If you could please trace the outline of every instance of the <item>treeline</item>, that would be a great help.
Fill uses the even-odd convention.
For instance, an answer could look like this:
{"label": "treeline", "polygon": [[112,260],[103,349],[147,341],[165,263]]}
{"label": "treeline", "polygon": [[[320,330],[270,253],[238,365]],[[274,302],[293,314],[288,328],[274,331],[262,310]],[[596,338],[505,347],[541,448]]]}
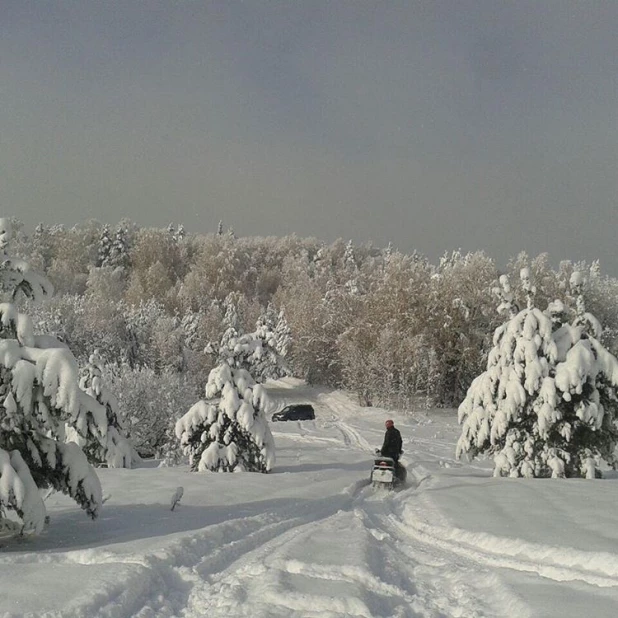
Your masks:
{"label": "treeline", "polygon": [[[407,408],[419,404],[450,406],[460,403],[473,378],[483,370],[495,327],[505,320],[497,312],[499,300],[494,291],[501,272],[493,260],[482,252],[463,254],[455,250],[433,265],[422,255],[338,240],[329,245],[307,237],[235,237],[232,230],[203,235],[187,233],[182,226],[171,225],[166,229],[141,228],[126,220],[113,227],[93,221],[70,228],[40,225],[28,234],[16,220],[13,250],[49,277],[56,287],[56,296],[42,306],[28,309],[37,329],[61,337],[84,365],[95,348],[109,365],[109,378],[129,416],[135,418],[133,433],[139,432],[145,414],[162,435],[172,420],[183,414],[200,395],[215,358],[203,351],[222,336],[226,311],[233,305],[240,327],[249,333],[266,311],[283,313],[291,334],[287,360],[293,374],[312,383],[344,388],[357,393],[361,403]],[[529,266],[536,289],[536,305],[541,308],[557,297],[570,307],[568,280],[574,269],[587,273],[586,306],[604,325],[603,343],[615,354],[618,350],[618,280],[602,275],[597,264],[562,263],[555,270],[545,254],[532,258],[520,253],[507,267],[517,304],[525,306],[525,294],[519,287],[519,270]],[[155,449],[164,443],[164,436],[141,436]]]}

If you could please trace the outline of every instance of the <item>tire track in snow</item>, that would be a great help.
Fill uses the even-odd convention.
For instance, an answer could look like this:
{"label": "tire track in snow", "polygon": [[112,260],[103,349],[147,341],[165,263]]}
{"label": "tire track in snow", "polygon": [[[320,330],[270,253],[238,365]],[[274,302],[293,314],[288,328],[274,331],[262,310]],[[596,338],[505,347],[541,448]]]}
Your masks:
{"label": "tire track in snow", "polygon": [[557,582],[572,581],[580,581],[599,587],[618,587],[618,561],[614,555],[601,552],[587,552],[566,548],[546,546],[482,533],[475,533],[451,527],[434,526],[418,518],[418,512],[414,513],[406,510],[403,521],[390,514],[391,524],[399,528],[401,532],[409,537],[492,568],[503,568],[530,573],[534,573]]}
{"label": "tire track in snow", "polygon": [[[472,618],[499,614],[482,599],[489,587],[495,585],[495,575],[480,593],[468,583],[479,577],[476,564],[465,573],[451,567],[451,575],[445,576],[449,559],[436,560],[434,548],[427,551],[406,547],[404,552],[392,542],[383,543],[385,538],[393,538],[393,533],[367,524],[370,512],[388,513],[392,511],[392,494],[379,495],[367,487],[366,481],[360,481],[343,492],[349,496],[349,502],[335,513],[316,519],[315,513],[307,520],[264,542],[256,537],[248,544],[243,538],[231,559],[218,564],[214,574],[211,556],[193,569],[204,582],[194,586],[183,614],[185,618],[207,615],[214,618],[231,616],[306,618],[315,616],[346,617],[354,616],[414,618],[420,616],[447,616]],[[322,546],[336,555],[336,564],[331,558],[315,563],[308,558],[321,534],[326,540]],[[346,563],[346,551],[361,544],[366,548],[364,556]],[[355,533],[349,541],[344,536],[351,531]],[[221,549],[224,556],[230,547]],[[525,610],[517,615],[526,616]]]}
{"label": "tire track in snow", "polygon": [[[570,548],[550,546],[484,533],[473,532],[453,527],[441,514],[421,485],[431,484],[432,474],[420,464],[412,465],[409,470],[416,480],[415,500],[406,502],[398,515],[389,513],[387,526],[396,527],[404,535],[419,542],[467,559],[480,565],[491,568],[501,568],[528,573],[533,573],[556,582],[579,581],[599,587],[618,587],[618,558],[613,554],[601,552],[587,552]],[[432,521],[428,522],[428,513]]]}
{"label": "tire track in snow", "polygon": [[[204,558],[192,571],[201,579],[194,586],[182,615],[188,618],[207,615],[212,617],[221,616],[295,616],[295,611],[302,611],[301,616],[310,616],[306,612],[317,602],[315,597],[308,606],[305,595],[296,595],[285,587],[280,580],[287,573],[303,574],[302,563],[282,559],[288,547],[304,543],[310,546],[309,539],[329,520],[341,513],[349,512],[366,488],[366,481],[354,483],[340,494],[340,500],[333,502],[333,496],[324,501],[320,511],[313,510],[304,516],[280,522],[280,532],[271,536],[258,531],[220,549],[217,555]],[[342,616],[369,615],[358,611],[359,606],[355,599],[351,598],[344,602],[340,600],[326,603],[329,612],[342,610]],[[273,605],[279,607],[281,614],[273,614]]]}
{"label": "tire track in snow", "polygon": [[[550,546],[484,533],[477,533],[453,527],[440,513],[423,489],[426,484],[431,485],[432,475],[423,465],[412,463],[408,469],[416,481],[415,499],[405,504],[400,515],[388,514],[390,522],[383,525],[398,528],[401,533],[409,538],[492,569],[501,568],[533,574],[558,582],[569,581],[580,581],[598,587],[618,587],[618,558],[613,554],[601,552],[588,552],[564,547]],[[428,513],[432,521],[428,522]]]}
{"label": "tire track in snow", "polygon": [[[369,531],[385,545],[391,548],[391,553],[397,556],[401,578],[407,576],[412,580],[418,582],[426,597],[434,599],[437,613],[429,615],[471,617],[497,616],[526,618],[530,616],[529,610],[523,601],[502,584],[496,574],[488,570],[479,570],[478,564],[469,560],[453,560],[453,555],[422,538],[412,539],[399,528],[393,514],[396,503],[402,500],[402,495],[388,493],[383,501],[366,501],[357,512]],[[413,490],[406,492],[412,494]]]}
{"label": "tire track in snow", "polygon": [[118,595],[117,587],[101,590],[97,598],[85,600],[87,612],[75,611],[76,615],[114,616],[118,615],[172,617],[205,615],[199,607],[192,613],[192,598],[196,595],[206,599],[213,585],[229,570],[233,571],[247,561],[247,556],[268,552],[270,548],[286,543],[306,527],[312,528],[339,510],[349,510],[356,499],[365,489],[366,481],[352,484],[339,494],[320,500],[311,501],[315,508],[308,509],[294,501],[278,510],[215,524],[173,541],[164,548],[139,555],[122,556],[112,551],[101,551],[93,549],[50,555],[50,562],[89,565],[115,564],[133,568],[122,583],[133,591],[131,595]]}
{"label": "tire track in snow", "polygon": [[[389,563],[399,565],[396,569],[391,568],[391,576],[400,581],[414,581],[425,593],[424,610],[416,601],[413,615],[448,616],[459,616],[472,618],[476,616],[499,615],[511,616],[516,614],[522,617],[529,615],[527,607],[514,595],[503,586],[494,574],[487,573],[484,578],[485,583],[480,592],[470,588],[470,581],[478,581],[478,564],[467,564],[463,571],[452,568],[452,555],[442,551],[438,552],[440,557],[436,558],[436,547],[418,542],[410,543],[410,538],[396,533],[385,519],[385,515],[392,511],[393,497],[398,494],[387,494],[381,498],[375,494],[363,494],[355,509],[357,516],[364,521],[370,534],[381,543],[389,544]],[[340,393],[335,396],[329,395],[323,402],[333,413],[333,425],[341,432],[346,446],[373,453],[374,448],[358,431],[342,420],[340,416],[351,416],[355,407]],[[431,473],[415,461],[401,461],[408,467],[417,489],[422,485],[431,482]],[[498,586],[501,590],[500,598],[495,600],[494,607],[488,607],[483,597],[495,598],[491,591]],[[372,520],[375,525],[371,525],[371,514],[376,508],[383,514],[382,521]],[[505,604],[511,609],[502,615],[495,608]],[[445,588],[449,590],[448,595],[444,593]]]}
{"label": "tire track in snow", "polygon": [[348,400],[342,394],[331,394],[326,397],[322,396],[321,401],[322,405],[329,409],[333,415],[331,421],[324,424],[324,427],[334,426],[342,435],[345,447],[352,447],[356,449],[373,453],[375,448],[361,435],[359,431],[341,419],[342,413],[346,413],[349,415],[352,408]]}
{"label": "tire track in snow", "polygon": [[[293,537],[296,529],[328,517],[340,509],[348,509],[365,487],[367,482],[353,484],[337,495],[311,502],[316,507],[309,510],[294,501],[278,510],[216,523],[169,542],[164,548],[138,554],[122,555],[121,551],[93,549],[44,554],[34,553],[7,556],[3,562],[26,564],[33,562],[62,565],[69,564],[88,566],[116,565],[126,573],[121,581],[102,582],[95,598],[89,597],[77,602],[70,615],[125,616],[148,615],[177,617],[182,615],[192,591],[200,588],[246,555],[277,541],[279,537],[289,534]],[[125,588],[130,594],[122,593]]]}
{"label": "tire track in snow", "polygon": [[365,438],[364,439],[358,431],[349,425],[341,421],[337,420],[333,424],[342,434],[345,446],[355,448],[359,450],[371,452],[373,453],[374,449]]}
{"label": "tire track in snow", "polygon": [[[350,511],[340,511],[318,522],[311,521],[284,534],[242,556],[203,587],[195,587],[184,614],[185,618],[207,615],[213,618],[233,616],[304,618],[311,616],[349,617],[353,616],[414,618],[420,616],[459,616],[469,618],[485,616],[486,605],[478,595],[470,595],[470,587],[462,585],[463,574],[452,588],[444,577],[444,564],[431,564],[432,560],[410,561],[410,556],[404,556],[391,544],[385,544],[379,534],[367,525],[364,507],[367,495],[359,492],[354,499],[355,506]],[[320,562],[315,564],[311,559],[316,548]]]}

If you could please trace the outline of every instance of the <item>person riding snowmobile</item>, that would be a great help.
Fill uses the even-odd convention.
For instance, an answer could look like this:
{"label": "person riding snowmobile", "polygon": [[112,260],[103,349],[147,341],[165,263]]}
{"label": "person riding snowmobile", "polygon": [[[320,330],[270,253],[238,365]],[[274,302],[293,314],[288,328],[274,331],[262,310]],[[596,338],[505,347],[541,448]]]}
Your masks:
{"label": "person riding snowmobile", "polygon": [[394,460],[396,473],[400,476],[402,471],[399,462],[400,455],[402,454],[402,438],[399,430],[395,428],[393,420],[389,419],[385,423],[386,430],[383,444],[380,450],[380,454],[385,457],[389,457]]}
{"label": "person riding snowmobile", "polygon": [[380,450],[381,456],[390,457],[397,463],[402,452],[402,438],[399,430],[395,428],[393,420],[388,419],[385,423],[386,430],[383,444]]}

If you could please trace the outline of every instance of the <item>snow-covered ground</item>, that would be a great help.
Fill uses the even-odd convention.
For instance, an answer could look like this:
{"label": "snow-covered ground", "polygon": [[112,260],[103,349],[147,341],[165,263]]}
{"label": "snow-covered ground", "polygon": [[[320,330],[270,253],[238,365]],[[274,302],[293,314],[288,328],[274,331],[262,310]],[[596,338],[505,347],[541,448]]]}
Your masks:
{"label": "snow-covered ground", "polygon": [[[618,613],[618,481],[492,479],[488,464],[454,462],[454,446],[458,431],[454,412],[435,411],[404,416],[374,408],[360,408],[342,393],[317,390],[289,380],[272,384],[269,389],[279,408],[289,402],[314,402],[316,421],[274,423],[272,427],[277,446],[277,463],[271,475],[190,473],[186,467],[99,470],[107,501],[98,520],[92,523],[71,500],[53,494],[46,502],[52,522],[41,537],[0,542],[0,616],[219,617],[413,617],[417,616],[612,617]],[[367,481],[373,447],[381,445],[384,419],[392,416],[403,434],[409,484],[403,489],[390,493],[369,488]],[[180,505],[170,511],[170,502],[179,485],[185,489]]]}

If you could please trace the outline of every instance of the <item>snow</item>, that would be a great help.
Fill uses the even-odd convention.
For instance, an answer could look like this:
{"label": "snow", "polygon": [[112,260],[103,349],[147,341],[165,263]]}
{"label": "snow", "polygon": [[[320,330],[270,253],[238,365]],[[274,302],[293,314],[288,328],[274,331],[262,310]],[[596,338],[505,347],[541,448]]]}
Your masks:
{"label": "snow", "polygon": [[[618,609],[618,513],[615,507],[615,473],[605,480],[492,478],[492,461],[456,462],[454,446],[460,431],[455,411],[431,410],[404,415],[392,410],[359,407],[342,392],[311,388],[296,380],[286,379],[265,386],[277,409],[294,402],[312,402],[317,420],[273,424],[272,429],[277,448],[277,461],[271,473],[191,473],[187,466],[157,467],[158,461],[144,462],[136,469],[98,469],[104,500],[98,520],[90,521],[71,499],[56,493],[44,501],[51,522],[39,537],[0,540],[0,616],[167,617],[417,617],[614,617]],[[392,493],[372,489],[367,482],[373,449],[381,444],[385,418],[393,418],[404,439],[404,463],[408,469],[408,485]],[[8,456],[0,451],[0,463]]]}

